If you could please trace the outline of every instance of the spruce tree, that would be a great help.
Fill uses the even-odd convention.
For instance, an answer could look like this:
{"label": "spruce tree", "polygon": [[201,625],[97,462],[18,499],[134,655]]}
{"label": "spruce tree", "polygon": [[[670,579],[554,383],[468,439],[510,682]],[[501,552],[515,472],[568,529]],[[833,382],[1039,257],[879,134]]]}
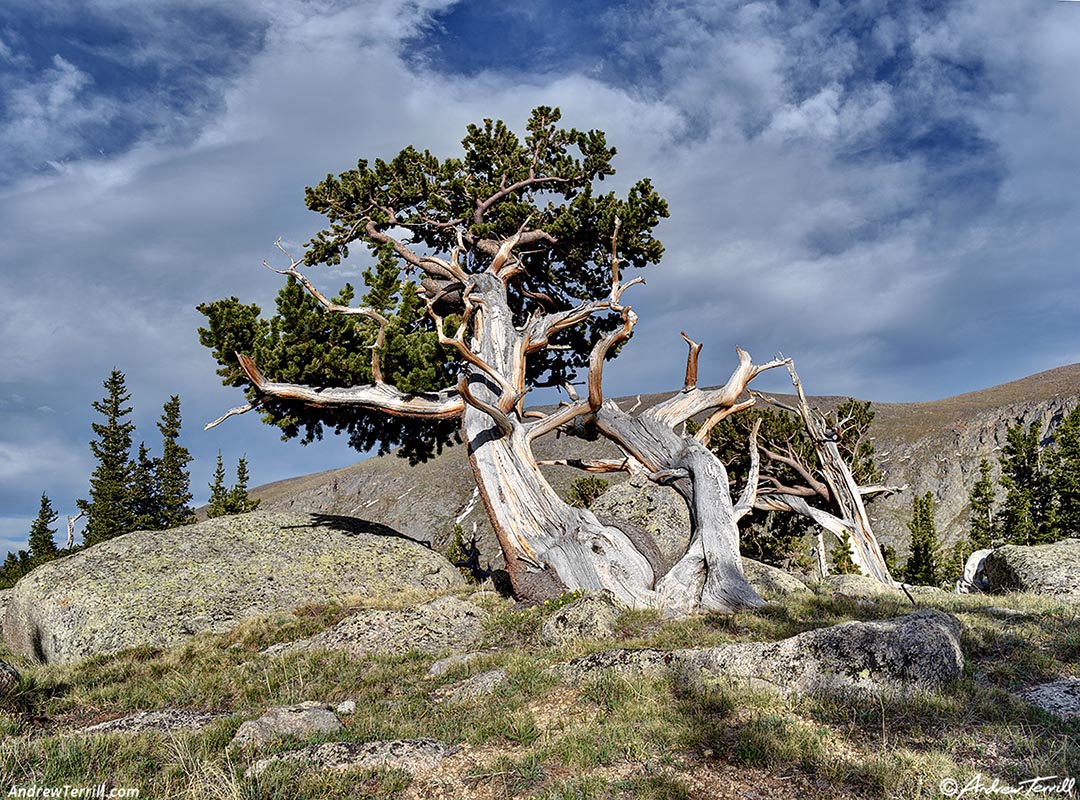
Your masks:
{"label": "spruce tree", "polygon": [[178,442],[182,426],[179,395],[173,395],[164,405],[162,419],[157,425],[162,437],[162,452],[157,471],[157,486],[160,499],[162,527],[167,529],[193,523],[195,519],[195,513],[191,507],[190,474],[186,466],[193,460],[189,451]]}
{"label": "spruce tree", "polygon": [[133,530],[159,530],[163,528],[163,512],[157,478],[159,467],[158,459],[151,458],[145,443],[140,443],[137,457],[130,465],[130,483],[128,501],[133,519]]}
{"label": "spruce tree", "polygon": [[991,474],[992,467],[985,457],[979,464],[980,476],[972,488],[969,501],[969,539],[973,550],[987,549],[995,546],[995,521],[994,517],[995,489]]}
{"label": "spruce tree", "polygon": [[934,517],[934,502],[932,493],[928,492],[924,495],[915,497],[913,507],[913,518],[908,527],[911,532],[911,553],[904,569],[904,579],[911,584],[931,586],[937,585],[940,575],[937,532]]}
{"label": "spruce tree", "polygon": [[1080,406],[1077,406],[1060,424],[1055,434],[1057,449],[1050,460],[1051,483],[1057,511],[1058,536],[1080,537]]}
{"label": "spruce tree", "polygon": [[30,553],[33,560],[39,564],[57,557],[58,550],[54,538],[57,529],[51,527],[57,520],[58,514],[52,507],[50,499],[43,492],[39,512],[30,529],[29,538]]}
{"label": "spruce tree", "polygon": [[1009,427],[1000,462],[1002,474],[1001,482],[1007,492],[1001,516],[1001,538],[1007,543],[1029,545],[1052,541],[1055,537],[1053,498],[1049,480],[1042,463],[1038,427],[1034,424],[1027,427],[1018,424]]}
{"label": "spruce tree", "polygon": [[208,518],[215,518],[229,514],[229,493],[225,484],[225,471],[221,452],[218,450],[216,466],[212,481],[209,485],[211,492],[207,512]]}
{"label": "spruce tree", "polygon": [[249,477],[246,458],[242,457],[238,460],[237,469],[237,477],[236,484],[229,490],[227,502],[228,514],[239,514],[251,512],[257,508],[261,501],[253,500],[249,497],[247,488]]}
{"label": "spruce tree", "polygon": [[104,416],[104,422],[91,424],[97,439],[90,443],[91,449],[98,462],[90,478],[89,500],[78,500],[79,507],[86,513],[87,521],[84,533],[84,544],[93,545],[134,529],[134,517],[129,500],[131,471],[129,456],[135,424],[124,419],[133,409],[125,405],[130,399],[125,384],[125,375],[115,368],[103,384],[108,393],[103,399],[92,404],[94,409]]}
{"label": "spruce tree", "polygon": [[860,571],[854,562],[850,536],[846,529],[838,544],[833,550],[831,554],[832,573],[836,574],[858,574]]}

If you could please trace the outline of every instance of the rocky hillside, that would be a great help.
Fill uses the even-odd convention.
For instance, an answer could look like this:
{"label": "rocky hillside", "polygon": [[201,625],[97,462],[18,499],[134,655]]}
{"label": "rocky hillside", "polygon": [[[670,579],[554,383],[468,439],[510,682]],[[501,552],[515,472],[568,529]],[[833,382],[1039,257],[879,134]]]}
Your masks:
{"label": "rocky hillside", "polygon": [[[1038,422],[1045,437],[1080,400],[1080,367],[1078,363],[991,388],[936,401],[916,403],[875,403],[874,441],[888,482],[909,487],[903,494],[876,502],[871,509],[881,539],[903,553],[908,549],[907,523],[914,493],[932,492],[936,498],[938,527],[946,543],[955,540],[965,529],[967,497],[984,456],[994,464],[1009,424]],[[393,455],[369,458],[353,466],[272,483],[253,490],[252,495],[262,499],[263,509],[317,512],[352,516],[387,525],[409,536],[441,547],[447,542],[456,523],[462,525],[468,536],[475,532],[484,560],[496,565],[501,559],[473,482],[464,447],[454,445],[429,462],[415,466]],[[608,443],[550,436],[537,444],[538,458],[611,457],[618,454]],[[583,474],[570,468],[545,468],[554,488],[564,494],[572,481]],[[815,397],[811,403],[824,410],[835,406],[843,397]],[[621,475],[604,476],[613,483],[624,479]],[[641,397],[645,407],[654,398]]]}

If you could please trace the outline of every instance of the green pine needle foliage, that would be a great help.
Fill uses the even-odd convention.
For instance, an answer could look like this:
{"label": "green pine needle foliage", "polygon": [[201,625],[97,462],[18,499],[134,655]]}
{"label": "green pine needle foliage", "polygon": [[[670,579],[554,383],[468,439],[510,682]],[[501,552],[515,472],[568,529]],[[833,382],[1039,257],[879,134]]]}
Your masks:
{"label": "green pine needle foliage", "polygon": [[[477,244],[480,240],[506,241],[526,224],[549,235],[517,253],[525,266],[508,293],[516,324],[522,324],[543,295],[546,310],[566,309],[606,295],[610,289],[610,246],[616,218],[620,219],[619,254],[625,270],[658,263],[664,248],[651,233],[668,209],[647,178],[636,182],[624,196],[596,191],[595,185],[614,173],[614,152],[602,132],[561,128],[559,109],[540,107],[531,112],[523,139],[498,120],[468,126],[461,154],[443,159],[410,146],[388,160],[360,160],[355,168],[326,178],[306,190],[306,207],[324,216],[327,224],[308,241],[301,261],[308,267],[337,267],[345,259],[369,258],[361,270],[366,286],[360,301],[389,320],[380,354],[385,381],[408,393],[455,387],[459,370],[457,355],[440,344],[419,289],[422,273],[404,261],[386,240],[387,233],[407,228],[412,251],[447,258],[462,236],[460,264],[467,273],[484,272],[491,260]],[[236,353],[250,355],[269,380],[328,387],[371,384],[371,353],[379,328],[372,320],[325,312],[297,281],[289,279],[279,294],[275,313],[267,319],[260,308],[231,297],[198,306],[208,322],[199,332],[201,342],[213,351],[224,384],[251,389],[237,364]],[[400,448],[414,461],[429,457],[454,437],[458,424],[454,420],[423,421],[355,409],[315,408],[273,399],[262,406],[263,420],[280,428],[283,438],[310,443],[330,431],[348,436],[350,444],[359,450]],[[590,346],[615,323],[613,318],[604,316],[558,334],[558,343],[567,349],[541,351],[529,358],[527,384],[564,385],[586,366]],[[342,305],[356,304],[354,288],[346,283],[335,300]],[[532,176],[544,179],[542,185],[518,186]],[[333,282],[326,274],[312,277],[316,284]]]}

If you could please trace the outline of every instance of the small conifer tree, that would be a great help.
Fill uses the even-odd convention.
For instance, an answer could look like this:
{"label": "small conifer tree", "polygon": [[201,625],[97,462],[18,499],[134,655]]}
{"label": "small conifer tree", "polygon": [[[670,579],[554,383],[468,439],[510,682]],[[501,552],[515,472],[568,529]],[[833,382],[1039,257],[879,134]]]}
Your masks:
{"label": "small conifer tree", "polygon": [[108,393],[102,400],[93,402],[92,408],[104,416],[104,422],[91,424],[97,438],[89,444],[98,463],[91,476],[89,499],[78,501],[79,508],[85,512],[87,521],[84,533],[84,543],[92,545],[133,530],[135,521],[130,502],[131,465],[130,454],[134,424],[124,419],[133,409],[125,404],[131,399],[126,387],[124,373],[114,368],[103,384]]}
{"label": "small conifer tree", "polygon": [[208,518],[214,518],[230,514],[228,507],[229,493],[225,484],[225,471],[221,452],[218,450],[216,467],[213,475],[213,479],[209,486],[211,492],[207,512]]}
{"label": "small conifer tree", "polygon": [[128,499],[133,520],[133,529],[142,530],[159,530],[163,527],[162,518],[162,510],[157,477],[159,465],[157,459],[151,458],[145,443],[140,443],[137,457],[130,465],[131,480]]}
{"label": "small conifer tree", "polygon": [[1058,536],[1080,536],[1080,405],[1065,418],[1056,431],[1057,450],[1051,458],[1050,469],[1051,483],[1057,510]]}
{"label": "small conifer tree", "polygon": [[909,525],[911,533],[911,554],[905,566],[904,575],[906,582],[918,585],[935,586],[939,583],[940,573],[937,532],[934,517],[934,502],[932,493],[928,492],[924,495],[914,497],[913,518]]}
{"label": "small conifer tree", "polygon": [[831,560],[832,572],[835,574],[858,574],[860,571],[853,559],[853,554],[850,537],[849,533],[845,530],[838,544],[833,550],[831,554]]}
{"label": "small conifer tree", "polygon": [[54,538],[57,529],[51,527],[56,521],[59,515],[53,508],[47,495],[43,492],[39,512],[31,526],[29,536],[29,546],[32,559],[39,564],[57,557],[58,551]]}
{"label": "small conifer tree", "polygon": [[161,528],[171,528],[193,523],[196,515],[191,507],[190,475],[187,466],[193,460],[188,450],[178,443],[182,425],[179,395],[173,395],[164,405],[162,419],[156,424],[162,436],[162,455],[158,463],[157,481],[161,510]]}
{"label": "small conifer tree", "polygon": [[991,465],[985,457],[980,463],[980,476],[972,488],[969,503],[969,539],[973,550],[992,548],[995,544],[995,522],[994,515],[995,493],[994,484],[991,477]]}

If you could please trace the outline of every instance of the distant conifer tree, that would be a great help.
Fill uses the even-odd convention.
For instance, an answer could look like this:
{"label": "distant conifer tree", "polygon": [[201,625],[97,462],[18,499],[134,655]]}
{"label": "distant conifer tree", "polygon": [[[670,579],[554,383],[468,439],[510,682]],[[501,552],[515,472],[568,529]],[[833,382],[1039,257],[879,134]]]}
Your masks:
{"label": "distant conifer tree", "polygon": [[1057,429],[1055,437],[1058,446],[1050,460],[1050,470],[1051,484],[1055,498],[1057,513],[1058,536],[1080,536],[1080,406],[1077,406],[1063,421]]}
{"label": "distant conifer tree", "polygon": [[1008,428],[1000,462],[1002,474],[1001,482],[1007,492],[1000,520],[1001,524],[1000,537],[1006,543],[1029,545],[1052,541],[1057,537],[1051,485],[1042,463],[1039,430],[1035,423],[1027,427],[1014,425]]}
{"label": "distant conifer tree", "polygon": [[248,494],[248,483],[249,477],[246,457],[241,457],[238,462],[237,469],[237,483],[229,490],[228,501],[229,513],[234,514],[248,513],[256,509],[261,501],[251,499]]}
{"label": "distant conifer tree", "polygon": [[89,500],[78,500],[79,507],[85,512],[87,520],[83,541],[89,546],[135,529],[135,521],[130,502],[130,488],[131,470],[130,454],[134,424],[123,419],[133,410],[125,405],[130,399],[125,384],[125,375],[114,368],[104,383],[107,393],[104,399],[93,403],[93,408],[104,416],[104,422],[91,424],[97,439],[89,443],[98,463],[91,476]]}
{"label": "distant conifer tree", "polygon": [[58,550],[54,538],[56,531],[52,526],[58,518],[58,514],[52,507],[51,502],[47,495],[43,492],[39,512],[31,526],[29,536],[29,546],[32,559],[36,562],[42,563],[56,557]]}
{"label": "distant conifer tree", "polygon": [[211,492],[207,512],[208,518],[220,517],[230,513],[228,505],[229,493],[225,484],[225,471],[221,452],[218,450],[216,466],[212,481],[209,486]]}
{"label": "distant conifer tree", "polygon": [[974,551],[994,547],[995,529],[994,507],[995,503],[995,489],[991,474],[992,467],[985,457],[979,464],[980,476],[972,488],[969,500],[969,539]]}
{"label": "distant conifer tree", "polygon": [[195,519],[195,513],[191,507],[190,474],[186,466],[193,460],[188,450],[178,443],[182,425],[179,395],[173,395],[164,405],[162,419],[157,425],[162,437],[162,455],[158,463],[157,476],[157,486],[160,498],[162,528],[171,528],[193,523]]}
{"label": "distant conifer tree", "polygon": [[838,544],[833,550],[831,554],[831,560],[832,572],[835,574],[858,574],[860,571],[854,562],[850,537],[849,533],[845,530]]}
{"label": "distant conifer tree", "polygon": [[144,443],[140,443],[137,457],[130,465],[130,483],[128,501],[133,518],[133,530],[159,530],[163,528],[163,513],[157,477],[159,469],[159,460],[150,457],[148,449]]}
{"label": "distant conifer tree", "polygon": [[918,585],[934,586],[938,584],[940,577],[940,570],[937,533],[934,517],[934,502],[932,493],[928,492],[924,495],[914,497],[913,518],[908,527],[911,532],[911,553],[904,569],[904,578],[907,582]]}

